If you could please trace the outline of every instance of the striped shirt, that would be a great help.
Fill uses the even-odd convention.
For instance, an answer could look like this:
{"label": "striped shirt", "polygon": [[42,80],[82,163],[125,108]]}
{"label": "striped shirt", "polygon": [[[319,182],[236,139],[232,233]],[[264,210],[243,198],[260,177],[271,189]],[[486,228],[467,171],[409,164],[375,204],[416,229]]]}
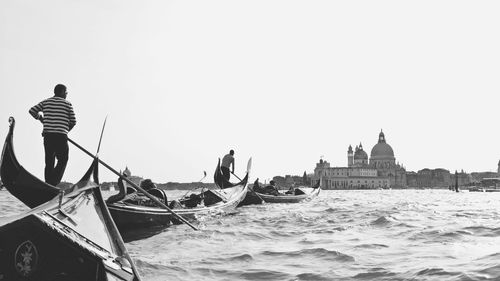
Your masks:
{"label": "striped shirt", "polygon": [[57,96],[52,97],[47,99],[32,107],[29,112],[36,120],[40,119],[39,113],[42,112],[43,114],[43,133],[52,133],[67,134],[76,124],[76,119],[74,111],[71,103],[65,99]]}

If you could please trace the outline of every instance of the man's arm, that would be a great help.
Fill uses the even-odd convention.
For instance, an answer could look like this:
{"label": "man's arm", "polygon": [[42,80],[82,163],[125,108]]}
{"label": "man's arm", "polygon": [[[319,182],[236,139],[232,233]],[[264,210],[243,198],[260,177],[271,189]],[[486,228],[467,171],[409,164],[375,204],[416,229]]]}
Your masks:
{"label": "man's arm", "polygon": [[69,117],[68,115],[69,121],[69,131],[71,131],[71,130],[76,124],[76,118],[73,108],[71,104],[69,104]]}
{"label": "man's arm", "polygon": [[235,161],[233,157],[232,161],[231,165],[232,163],[232,172],[234,175],[235,167]]}
{"label": "man's arm", "polygon": [[30,107],[29,113],[33,118],[39,120],[43,123],[43,116],[39,113],[43,111],[43,101],[39,103],[31,108]]}

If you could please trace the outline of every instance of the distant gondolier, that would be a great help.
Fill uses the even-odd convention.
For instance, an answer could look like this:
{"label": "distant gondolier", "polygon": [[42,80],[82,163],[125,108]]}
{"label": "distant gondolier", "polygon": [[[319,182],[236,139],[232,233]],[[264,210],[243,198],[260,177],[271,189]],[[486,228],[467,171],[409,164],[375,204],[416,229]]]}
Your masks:
{"label": "distant gondolier", "polygon": [[[235,150],[230,150],[229,154],[227,154],[223,157],[221,165],[221,170],[225,178],[229,181],[231,172],[232,173],[234,173],[235,168],[234,151]],[[232,170],[229,169],[232,167]]]}
{"label": "distant gondolier", "polygon": [[[44,137],[45,159],[45,181],[54,186],[60,183],[64,173],[68,160],[69,149],[67,139],[67,134],[76,124],[75,114],[71,103],[66,100],[67,92],[66,86],[59,84],[54,87],[54,96],[47,99],[32,107],[29,112],[32,116],[43,124],[43,129],[42,136]],[[57,164],[54,162],[57,158]]]}

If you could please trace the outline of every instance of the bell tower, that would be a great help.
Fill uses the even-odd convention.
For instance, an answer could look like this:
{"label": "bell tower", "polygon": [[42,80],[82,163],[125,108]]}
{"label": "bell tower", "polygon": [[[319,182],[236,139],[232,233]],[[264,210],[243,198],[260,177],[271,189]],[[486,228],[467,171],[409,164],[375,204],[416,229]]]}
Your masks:
{"label": "bell tower", "polygon": [[[353,165],[354,161],[354,157],[353,150],[351,145],[349,145],[348,150],[348,167],[351,167]],[[500,163],[499,164],[500,166]]]}

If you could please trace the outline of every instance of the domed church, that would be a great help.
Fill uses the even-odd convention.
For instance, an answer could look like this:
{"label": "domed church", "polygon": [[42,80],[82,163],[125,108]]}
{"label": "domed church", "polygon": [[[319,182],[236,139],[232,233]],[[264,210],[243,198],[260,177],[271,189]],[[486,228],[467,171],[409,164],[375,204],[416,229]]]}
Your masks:
{"label": "domed church", "polygon": [[387,177],[389,178],[391,186],[396,187],[406,187],[407,183],[406,178],[406,172],[405,168],[400,165],[396,161],[392,147],[386,142],[385,136],[382,130],[379,135],[378,143],[373,147],[371,151],[370,156],[369,166],[378,170],[378,176]]}
{"label": "domed church", "polygon": [[350,144],[347,151],[348,163],[347,167],[330,167],[330,163],[321,159],[316,165],[313,181],[318,181],[322,179],[322,186],[326,189],[362,189],[385,188],[403,188],[407,186],[406,176],[406,172],[405,168],[397,163],[392,147],[386,141],[383,131],[379,134],[378,142],[371,150],[370,156],[365,152],[361,143],[353,149]]}
{"label": "domed church", "polygon": [[379,135],[378,143],[372,148],[370,156],[370,162],[374,167],[381,166],[389,166],[395,164],[394,152],[391,146],[386,143],[384,132],[382,130]]}

